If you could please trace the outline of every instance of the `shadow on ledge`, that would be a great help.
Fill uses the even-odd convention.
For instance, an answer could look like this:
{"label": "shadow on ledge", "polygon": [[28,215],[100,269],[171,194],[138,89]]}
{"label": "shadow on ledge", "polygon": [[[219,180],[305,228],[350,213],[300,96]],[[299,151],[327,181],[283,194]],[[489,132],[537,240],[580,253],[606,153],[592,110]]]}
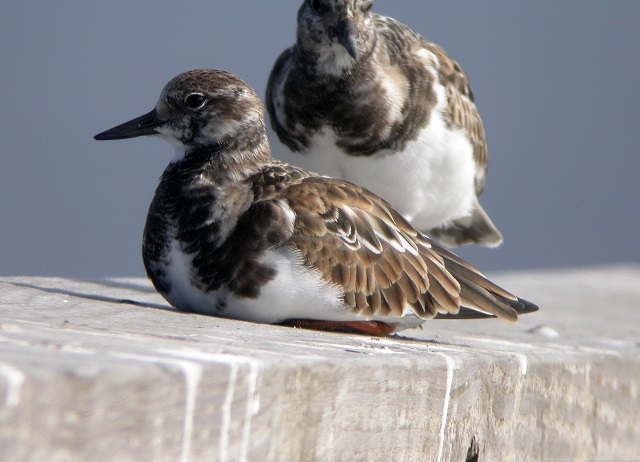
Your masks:
{"label": "shadow on ledge", "polygon": [[[39,286],[31,284],[7,281],[0,281],[18,287],[33,289],[48,293],[58,294],[90,300],[110,303],[125,304],[148,308],[179,312],[168,305],[144,302],[123,298],[117,298],[94,294],[77,292],[76,291]],[[146,293],[146,288],[141,287],[133,284],[123,283],[116,281],[83,281],[90,282],[111,288],[125,288],[139,291],[143,288]],[[149,294],[155,291],[150,289]]]}

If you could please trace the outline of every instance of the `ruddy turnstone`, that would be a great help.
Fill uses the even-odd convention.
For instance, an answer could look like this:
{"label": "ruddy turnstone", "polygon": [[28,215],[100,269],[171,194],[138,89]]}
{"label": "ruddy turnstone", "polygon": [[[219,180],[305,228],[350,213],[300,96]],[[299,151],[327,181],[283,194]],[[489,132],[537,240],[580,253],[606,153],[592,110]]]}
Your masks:
{"label": "ruddy turnstone", "polygon": [[417,230],[381,198],[354,184],[318,175],[272,159],[266,133],[262,103],[254,91],[236,76],[220,70],[194,70],[177,76],[166,85],[155,108],[149,113],[94,136],[98,140],[114,140],[148,135],[163,138],[176,148],[176,155],[164,171],[149,210],[143,241],[143,260],[148,275],[159,293],[177,309],[218,316],[264,323],[282,323],[327,330],[346,330],[378,335],[417,326],[435,315],[469,317],[495,316],[515,323],[519,313],[534,311],[538,308],[497,286],[464,261]]}
{"label": "ruddy turnstone", "polygon": [[487,145],[484,131],[467,75],[439,46],[427,41],[411,29],[395,20],[371,13],[372,0],[305,0],[298,11],[296,43],[282,53],[274,65],[267,87],[267,106],[273,128],[283,143],[296,155],[295,162],[307,169],[362,185],[389,201],[400,213],[417,227],[450,246],[468,243],[496,246],[502,242],[502,236],[481,206],[477,197],[483,190],[487,168]]}

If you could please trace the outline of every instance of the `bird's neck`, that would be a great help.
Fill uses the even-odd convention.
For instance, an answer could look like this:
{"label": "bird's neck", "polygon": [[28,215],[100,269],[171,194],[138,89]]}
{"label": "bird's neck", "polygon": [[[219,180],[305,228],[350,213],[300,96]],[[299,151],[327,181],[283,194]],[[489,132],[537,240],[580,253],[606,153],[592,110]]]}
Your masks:
{"label": "bird's neck", "polygon": [[199,183],[203,181],[222,188],[228,185],[237,185],[261,170],[265,164],[272,162],[268,142],[265,134],[264,138],[254,143],[246,143],[242,146],[235,143],[215,143],[204,147],[200,147],[184,150],[182,155],[178,155],[165,171],[163,178],[175,182],[183,184]]}
{"label": "bird's neck", "polygon": [[352,80],[362,73],[364,69],[370,66],[372,58],[376,51],[377,39],[373,37],[367,48],[357,60],[354,60],[341,45],[335,44],[331,46],[323,45],[315,45],[311,46],[307,43],[299,38],[296,43],[296,51],[295,58],[303,72],[312,80],[322,79],[337,80]]}
{"label": "bird's neck", "polygon": [[298,44],[296,57],[301,68],[310,81],[316,81],[323,78],[336,79],[341,79],[347,77],[352,71],[355,64],[354,60],[344,51],[331,47],[317,48],[309,48],[299,43]]}

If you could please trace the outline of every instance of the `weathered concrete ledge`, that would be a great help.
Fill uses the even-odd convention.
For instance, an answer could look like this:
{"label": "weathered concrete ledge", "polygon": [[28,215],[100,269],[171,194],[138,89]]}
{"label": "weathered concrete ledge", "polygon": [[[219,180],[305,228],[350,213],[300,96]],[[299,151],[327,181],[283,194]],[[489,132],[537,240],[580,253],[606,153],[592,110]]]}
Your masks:
{"label": "weathered concrete ledge", "polygon": [[174,312],[143,279],[107,279],[93,282],[51,278],[0,277],[0,461],[134,460],[377,461],[464,461],[471,437],[477,438],[481,461],[606,460],[640,460],[640,264],[495,275],[494,280],[542,306],[539,313],[523,317],[516,327],[495,321],[431,321],[426,328],[383,339],[253,324]]}

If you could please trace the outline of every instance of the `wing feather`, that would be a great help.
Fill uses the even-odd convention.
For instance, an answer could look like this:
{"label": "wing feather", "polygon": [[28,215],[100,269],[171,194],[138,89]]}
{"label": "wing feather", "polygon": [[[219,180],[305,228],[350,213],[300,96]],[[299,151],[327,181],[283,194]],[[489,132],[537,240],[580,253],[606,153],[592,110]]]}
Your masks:
{"label": "wing feather", "polygon": [[[269,203],[273,207],[289,207],[287,213],[273,213],[273,217],[294,216],[291,235],[276,244],[290,246],[298,250],[305,264],[317,270],[326,281],[340,288],[344,295],[344,304],[356,313],[366,317],[400,317],[411,313],[425,319],[438,315],[455,316],[464,308],[465,317],[472,310],[483,316],[496,316],[512,322],[517,318],[518,307],[525,306],[524,302],[487,279],[470,265],[414,228],[384,201],[371,193],[353,184],[308,173],[276,162],[271,170],[267,169],[254,189],[256,193],[256,203]],[[282,183],[274,188],[272,182]]]}

